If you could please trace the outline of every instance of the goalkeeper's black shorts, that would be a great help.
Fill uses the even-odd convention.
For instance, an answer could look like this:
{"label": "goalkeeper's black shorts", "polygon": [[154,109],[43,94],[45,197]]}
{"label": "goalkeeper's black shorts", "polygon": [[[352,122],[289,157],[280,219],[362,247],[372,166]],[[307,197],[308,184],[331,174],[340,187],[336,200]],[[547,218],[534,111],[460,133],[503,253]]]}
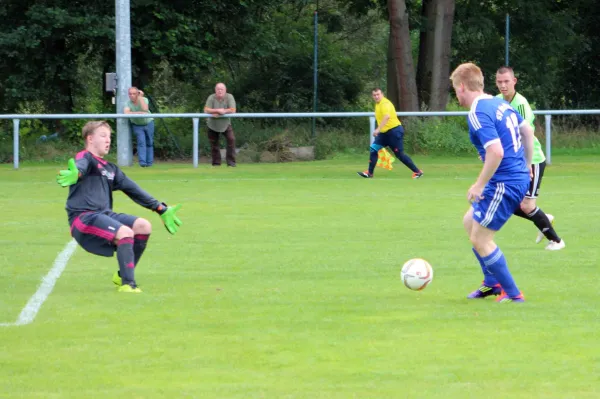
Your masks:
{"label": "goalkeeper's black shorts", "polygon": [[103,212],[85,212],[76,217],[71,226],[71,235],[78,243],[82,248],[91,253],[102,256],[112,257],[116,249],[115,236],[120,227],[125,226],[132,228],[135,221],[138,217],[126,214],[118,214],[111,211]]}

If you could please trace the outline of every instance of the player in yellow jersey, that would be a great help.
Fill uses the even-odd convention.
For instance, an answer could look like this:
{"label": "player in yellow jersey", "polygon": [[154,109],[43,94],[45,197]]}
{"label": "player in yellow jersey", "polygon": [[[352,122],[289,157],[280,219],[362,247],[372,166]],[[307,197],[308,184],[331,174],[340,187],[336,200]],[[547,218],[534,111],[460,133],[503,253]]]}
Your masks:
{"label": "player in yellow jersey", "polygon": [[[520,209],[515,210],[516,215],[533,222],[539,230],[536,243],[541,242],[545,236],[549,241],[546,247],[547,250],[559,250],[565,248],[565,243],[557,234],[553,227],[554,216],[545,213],[537,206],[536,201],[539,191],[546,164],[544,154],[540,143],[534,135],[534,142],[532,163],[531,167],[533,175],[531,181],[530,186],[525,198],[520,205]],[[517,80],[511,67],[505,66],[498,69],[496,75],[496,84],[500,93],[497,97],[502,98],[506,101],[535,129],[534,121],[535,117],[527,99],[515,90]]]}
{"label": "player in yellow jersey", "polygon": [[377,122],[377,126],[372,135],[376,138],[370,148],[370,157],[368,170],[363,172],[357,172],[359,176],[366,178],[372,178],[378,158],[378,151],[384,147],[389,147],[400,161],[413,171],[412,177],[415,179],[422,177],[423,173],[414,163],[410,157],[405,153],[403,147],[404,129],[396,114],[395,107],[384,95],[380,88],[377,88],[372,91],[372,96],[375,102],[375,117]]}

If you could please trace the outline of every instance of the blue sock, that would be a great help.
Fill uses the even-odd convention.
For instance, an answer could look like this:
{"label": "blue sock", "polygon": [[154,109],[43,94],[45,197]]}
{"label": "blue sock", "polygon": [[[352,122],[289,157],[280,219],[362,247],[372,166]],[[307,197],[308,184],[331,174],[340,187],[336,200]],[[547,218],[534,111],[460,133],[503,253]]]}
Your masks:
{"label": "blue sock", "polygon": [[501,250],[497,247],[490,255],[482,258],[483,262],[489,271],[494,275],[504,291],[511,297],[517,297],[520,293],[508,268],[505,257]]}
{"label": "blue sock", "polygon": [[484,276],[484,284],[489,287],[492,287],[498,284],[499,284],[498,281],[485,265],[483,260],[481,257],[473,247],[472,250],[480,264],[482,272]]}
{"label": "blue sock", "polygon": [[378,159],[378,151],[376,151],[371,148],[370,151],[370,159],[368,169],[369,174],[372,175],[374,174],[374,170],[376,166]]}

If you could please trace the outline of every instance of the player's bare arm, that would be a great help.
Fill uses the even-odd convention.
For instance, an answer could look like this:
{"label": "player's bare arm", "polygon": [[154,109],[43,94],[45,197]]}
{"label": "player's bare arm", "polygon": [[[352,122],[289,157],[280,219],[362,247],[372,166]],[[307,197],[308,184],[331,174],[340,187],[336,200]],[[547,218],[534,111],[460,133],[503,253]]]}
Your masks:
{"label": "player's bare arm", "polygon": [[389,120],[391,115],[387,114],[383,116],[381,121],[378,126],[374,131],[373,136],[377,136],[380,132],[381,127],[385,126]]}
{"label": "player's bare arm", "polygon": [[519,127],[519,131],[521,135],[522,143],[524,147],[525,155],[528,166],[532,164],[534,141],[534,131],[527,121],[524,121]]}

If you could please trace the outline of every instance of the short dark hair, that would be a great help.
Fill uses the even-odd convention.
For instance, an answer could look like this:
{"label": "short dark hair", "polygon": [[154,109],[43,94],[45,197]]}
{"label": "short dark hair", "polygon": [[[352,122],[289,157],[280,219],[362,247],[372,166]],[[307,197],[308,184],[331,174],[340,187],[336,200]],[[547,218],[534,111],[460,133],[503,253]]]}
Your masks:
{"label": "short dark hair", "polygon": [[383,94],[383,90],[381,88],[377,87],[376,87],[372,89],[372,92],[381,91]]}
{"label": "short dark hair", "polygon": [[508,66],[503,66],[499,68],[496,73],[501,74],[505,73],[509,73],[510,72],[514,77],[514,71],[512,67]]}

